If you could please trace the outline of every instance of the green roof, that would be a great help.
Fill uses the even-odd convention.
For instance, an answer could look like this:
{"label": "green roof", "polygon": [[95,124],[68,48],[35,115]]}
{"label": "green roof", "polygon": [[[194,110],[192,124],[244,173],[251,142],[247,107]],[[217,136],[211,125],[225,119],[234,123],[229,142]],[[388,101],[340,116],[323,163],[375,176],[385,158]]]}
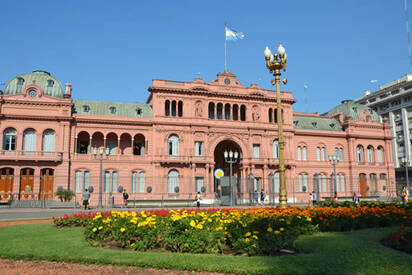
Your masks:
{"label": "green roof", "polygon": [[370,108],[364,105],[357,103],[356,103],[352,100],[344,100],[341,104],[337,106],[328,112],[321,115],[324,116],[330,117],[334,116],[339,113],[342,113],[343,115],[344,120],[347,120],[348,115],[349,116],[351,121],[352,120],[359,120],[362,113],[363,113],[366,109],[369,114],[371,114],[372,118],[375,122],[380,122],[380,118],[378,114]]}
{"label": "green roof", "polygon": [[341,126],[337,120],[333,118],[321,117],[315,117],[297,116],[293,116],[294,129],[304,129],[313,130],[334,131],[343,131],[343,130]]}
{"label": "green roof", "polygon": [[63,98],[63,89],[61,84],[59,80],[51,76],[49,72],[37,70],[29,74],[24,74],[16,77],[10,80],[5,87],[4,94],[20,94],[26,86],[33,84],[33,82],[43,90],[45,94],[51,96],[56,97]]}
{"label": "green roof", "polygon": [[110,102],[101,101],[83,100],[73,100],[74,106],[72,112],[73,114],[96,115],[102,115],[122,117],[132,117],[139,118],[137,117],[146,118],[152,118],[152,106],[148,104],[134,103]]}

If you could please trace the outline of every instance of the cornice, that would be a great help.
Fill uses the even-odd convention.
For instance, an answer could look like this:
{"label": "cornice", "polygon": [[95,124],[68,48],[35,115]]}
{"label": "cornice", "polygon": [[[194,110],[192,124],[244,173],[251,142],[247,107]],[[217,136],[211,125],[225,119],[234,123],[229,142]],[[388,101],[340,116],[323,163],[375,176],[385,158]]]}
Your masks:
{"label": "cornice", "polygon": [[87,118],[73,117],[73,120],[78,123],[88,123],[107,124],[111,124],[130,125],[144,125],[151,126],[154,124],[153,120],[148,120],[144,121],[138,120],[128,120],[102,119],[101,117],[97,118]]}
{"label": "cornice", "polygon": [[7,119],[26,120],[34,120],[53,121],[71,121],[74,119],[70,116],[46,116],[26,115],[15,115],[5,114],[1,114],[0,117],[3,119]]}
{"label": "cornice", "polygon": [[20,100],[16,100],[6,99],[2,98],[1,103],[1,104],[20,105],[42,106],[55,106],[59,107],[64,106],[70,107],[74,105],[73,104],[70,100],[70,102],[58,102],[44,101],[40,101]]}

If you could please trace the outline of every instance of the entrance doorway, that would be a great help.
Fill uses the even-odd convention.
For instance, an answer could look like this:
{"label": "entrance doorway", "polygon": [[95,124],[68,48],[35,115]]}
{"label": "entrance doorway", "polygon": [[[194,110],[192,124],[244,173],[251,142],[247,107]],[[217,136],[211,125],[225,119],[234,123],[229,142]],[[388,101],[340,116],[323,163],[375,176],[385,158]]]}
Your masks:
{"label": "entrance doorway", "polygon": [[359,175],[359,189],[360,187],[359,191],[361,196],[365,196],[367,195],[366,178],[366,174],[362,174],[364,173],[360,174]]}
{"label": "entrance doorway", "polygon": [[[214,153],[215,169],[221,169],[224,171],[225,177],[220,180],[214,179],[214,192],[219,196],[221,196],[221,201],[231,202],[231,204],[239,204],[243,197],[243,193],[247,194],[248,190],[242,190],[241,180],[242,156],[243,158],[242,151],[239,145],[233,141],[229,140],[224,140],[219,143],[216,147]],[[238,152],[238,161],[232,165],[232,178],[230,182],[232,185],[232,187],[229,186],[230,168],[230,164],[225,162],[224,153],[226,151]],[[224,190],[221,188],[224,187]]]}
{"label": "entrance doorway", "polygon": [[2,168],[0,172],[0,200],[11,200],[14,177],[14,169],[10,168]]}
{"label": "entrance doorway", "polygon": [[30,168],[23,168],[22,170],[21,168],[20,183],[20,200],[30,200],[34,199],[33,193],[34,187],[34,169]]}
{"label": "entrance doorway", "polygon": [[49,168],[46,168],[41,170],[40,190],[40,195],[39,199],[42,200],[52,200],[53,198],[54,175],[54,170]]}

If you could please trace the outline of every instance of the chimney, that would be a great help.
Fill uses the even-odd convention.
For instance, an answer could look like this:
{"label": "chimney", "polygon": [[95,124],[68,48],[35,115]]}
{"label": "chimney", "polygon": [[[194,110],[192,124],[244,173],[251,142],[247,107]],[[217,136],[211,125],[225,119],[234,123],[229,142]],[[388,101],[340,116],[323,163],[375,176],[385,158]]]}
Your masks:
{"label": "chimney", "polygon": [[69,98],[71,97],[72,85],[70,83],[66,83],[65,86],[65,91],[64,98]]}

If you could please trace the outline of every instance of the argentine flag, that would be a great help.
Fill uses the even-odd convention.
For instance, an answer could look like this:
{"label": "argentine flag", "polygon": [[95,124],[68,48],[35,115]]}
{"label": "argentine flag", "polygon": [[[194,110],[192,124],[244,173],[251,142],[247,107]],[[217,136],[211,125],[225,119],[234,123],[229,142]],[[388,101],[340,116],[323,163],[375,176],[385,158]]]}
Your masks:
{"label": "argentine flag", "polygon": [[233,30],[228,28],[229,27],[225,27],[226,39],[229,40],[235,40],[242,39],[244,38],[244,34],[240,32],[237,32]]}

